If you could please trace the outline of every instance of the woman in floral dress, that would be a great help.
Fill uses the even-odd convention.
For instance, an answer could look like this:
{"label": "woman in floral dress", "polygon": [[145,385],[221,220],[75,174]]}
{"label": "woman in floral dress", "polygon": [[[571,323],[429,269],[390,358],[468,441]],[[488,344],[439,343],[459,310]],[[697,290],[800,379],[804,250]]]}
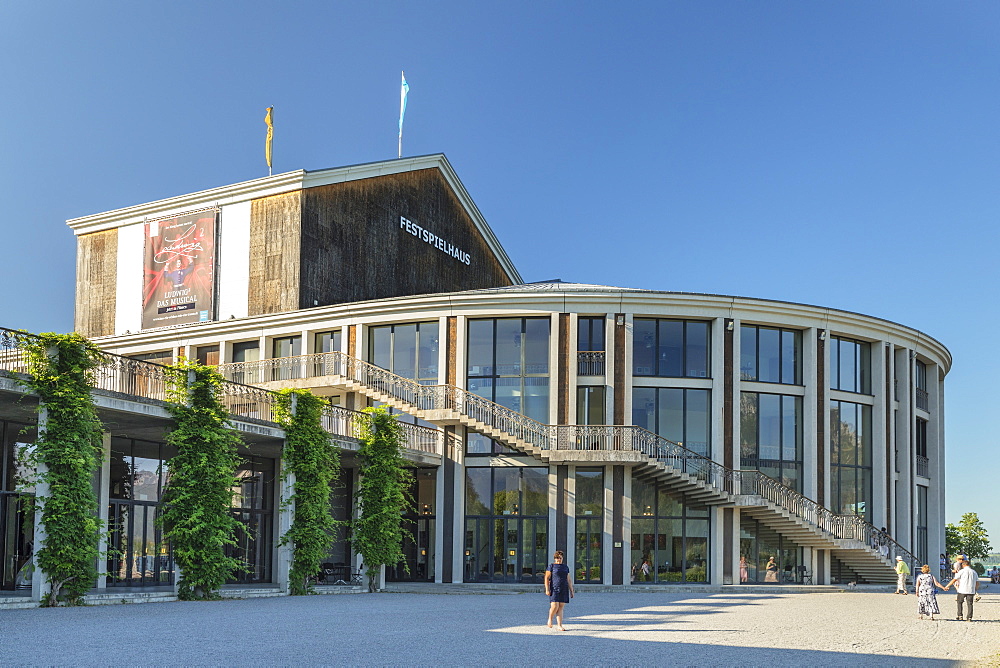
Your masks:
{"label": "woman in floral dress", "polygon": [[936,597],[936,588],[945,589],[930,572],[929,564],[921,566],[921,574],[915,578],[915,592],[917,596],[918,614],[919,619],[923,619],[925,615],[929,615],[932,622],[935,614],[940,614],[939,608]]}

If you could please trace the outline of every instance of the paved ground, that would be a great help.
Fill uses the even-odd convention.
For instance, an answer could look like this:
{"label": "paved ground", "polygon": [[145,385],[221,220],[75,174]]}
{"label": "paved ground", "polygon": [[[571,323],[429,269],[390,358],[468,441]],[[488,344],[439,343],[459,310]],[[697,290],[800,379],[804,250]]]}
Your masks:
{"label": "paved ground", "polygon": [[[951,666],[1000,653],[1000,593],[985,593],[976,608],[977,622],[917,621],[915,597],[878,593],[749,594],[674,593],[583,593],[567,605],[567,633],[546,629],[547,599],[541,594],[391,594],[270,598],[206,603],[179,602],[73,608],[0,611],[0,666],[33,665],[91,665],[114,666],[157,665],[552,665],[803,666]],[[942,611],[954,617],[954,595],[940,596]]]}

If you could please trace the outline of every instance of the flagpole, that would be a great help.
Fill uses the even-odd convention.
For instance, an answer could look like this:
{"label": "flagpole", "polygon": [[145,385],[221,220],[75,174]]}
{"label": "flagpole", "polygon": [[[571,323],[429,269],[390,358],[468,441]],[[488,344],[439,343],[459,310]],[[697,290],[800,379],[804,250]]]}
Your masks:
{"label": "flagpole", "polygon": [[402,140],[403,122],[406,108],[406,104],[409,87],[405,77],[405,72],[401,72],[400,108],[398,143],[398,153],[397,157],[401,159],[402,149]]}

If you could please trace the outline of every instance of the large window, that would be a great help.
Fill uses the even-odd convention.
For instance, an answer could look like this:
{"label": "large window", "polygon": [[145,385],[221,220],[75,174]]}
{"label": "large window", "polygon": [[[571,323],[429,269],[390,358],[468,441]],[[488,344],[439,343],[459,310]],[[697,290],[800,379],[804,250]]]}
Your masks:
{"label": "large window", "polygon": [[24,461],[27,450],[35,439],[35,429],[24,424],[0,421],[0,495],[0,590],[29,589],[31,578],[31,548],[33,536],[33,469]]}
{"label": "large window", "polygon": [[710,390],[694,389],[637,387],[633,389],[632,409],[632,423],[658,434],[669,440],[680,443],[690,450],[708,456],[709,452],[711,411]]}
{"label": "large window", "polygon": [[438,384],[438,361],[439,329],[437,321],[431,322],[373,327],[369,328],[369,361],[402,377],[415,380],[422,384]]}
{"label": "large window", "polygon": [[840,401],[831,401],[831,476],[833,484],[832,500],[834,509],[840,514],[856,514],[871,522],[872,508],[872,411],[870,406]]}
{"label": "large window", "polygon": [[466,514],[464,552],[464,581],[469,582],[519,582],[542,583],[547,562],[548,469],[544,467],[467,467],[466,472]]}
{"label": "large window", "polygon": [[388,581],[434,581],[436,469],[422,469],[412,470],[413,480],[409,495],[414,501],[414,506],[403,515],[403,522],[405,531],[402,549],[405,559],[403,563],[386,566],[386,576]]}
{"label": "large window", "polygon": [[766,525],[745,515],[740,516],[740,557],[746,565],[747,576],[745,581],[740,573],[740,584],[762,583],[767,585],[767,565],[770,558],[774,558],[778,569],[769,582],[788,583],[803,583],[804,577],[808,570],[804,563],[802,548],[791,540],[779,534]]}
{"label": "large window", "polygon": [[225,547],[226,555],[235,558],[243,564],[244,569],[235,574],[230,583],[256,584],[271,581],[273,542],[273,520],[275,471],[275,459],[249,456],[245,458],[236,471],[233,500],[232,515],[244,525],[236,531],[236,544]]}
{"label": "large window", "polygon": [[577,409],[576,424],[581,425],[607,425],[606,414],[606,404],[605,400],[606,392],[605,386],[577,386]]}
{"label": "large window", "polygon": [[801,332],[793,330],[747,325],[741,326],[740,354],[740,372],[742,380],[773,383],[794,384],[801,384]]}
{"label": "large window", "polygon": [[603,375],[605,371],[605,317],[580,317],[578,321],[578,339],[577,343],[578,375],[584,376],[591,375]]}
{"label": "large window", "polygon": [[706,378],[710,376],[710,361],[709,357],[710,327],[709,322],[699,321],[635,318],[633,330],[633,373],[637,376],[684,377]]}
{"label": "large window", "polygon": [[478,395],[544,423],[549,422],[549,354],[550,322],[548,318],[509,318],[505,319],[477,319],[468,321],[468,389]]}
{"label": "large window", "polygon": [[109,549],[107,560],[107,586],[152,586],[173,584],[174,567],[172,554],[155,520],[159,512],[159,503],[168,472],[167,452],[161,443],[114,437],[111,442],[108,521]]}
{"label": "large window", "polygon": [[916,530],[915,555],[920,563],[929,563],[928,558],[928,488],[921,485],[916,486],[917,496]]}
{"label": "large window", "polygon": [[604,498],[604,471],[600,468],[581,468],[576,468],[575,479],[576,516],[575,545],[575,573],[574,577],[576,582],[600,582],[602,578],[601,568],[602,564]]}
{"label": "large window", "polygon": [[631,582],[677,583],[682,582],[708,582],[709,528],[709,512],[708,507],[687,503],[683,497],[658,489],[648,482],[633,479],[632,488],[631,553]]}
{"label": "large window", "polygon": [[871,347],[869,343],[835,336],[830,339],[830,388],[838,390],[867,394],[871,394]]}
{"label": "large window", "polygon": [[756,469],[798,491],[802,491],[802,455],[803,449],[802,398],[796,396],[743,392],[741,396],[741,461],[743,469]]}

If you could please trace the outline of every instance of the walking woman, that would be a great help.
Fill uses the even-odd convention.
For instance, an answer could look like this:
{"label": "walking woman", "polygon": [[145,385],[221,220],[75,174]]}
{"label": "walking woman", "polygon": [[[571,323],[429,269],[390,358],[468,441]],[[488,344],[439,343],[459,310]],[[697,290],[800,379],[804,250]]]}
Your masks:
{"label": "walking woman", "polygon": [[935,614],[940,614],[939,608],[936,597],[936,588],[944,589],[944,586],[931,574],[929,565],[923,565],[921,568],[921,574],[915,578],[915,594],[917,595],[918,617],[922,620],[925,615],[929,615],[932,622]]}
{"label": "walking woman", "polygon": [[572,580],[568,566],[564,564],[564,552],[558,549],[553,555],[553,563],[549,565],[545,573],[545,592],[550,598],[550,607],[548,617],[548,627],[553,628],[553,617],[557,621],[559,630],[565,631],[563,624],[564,607],[574,595]]}

